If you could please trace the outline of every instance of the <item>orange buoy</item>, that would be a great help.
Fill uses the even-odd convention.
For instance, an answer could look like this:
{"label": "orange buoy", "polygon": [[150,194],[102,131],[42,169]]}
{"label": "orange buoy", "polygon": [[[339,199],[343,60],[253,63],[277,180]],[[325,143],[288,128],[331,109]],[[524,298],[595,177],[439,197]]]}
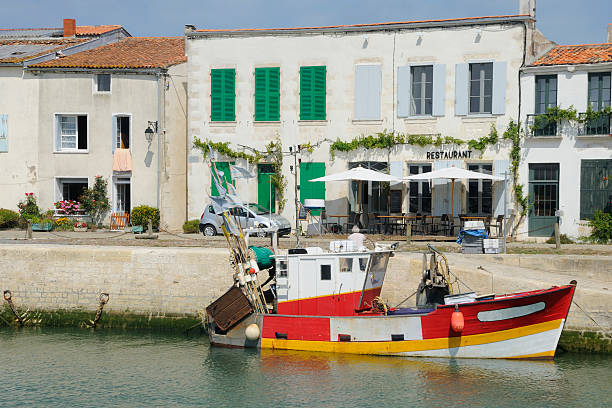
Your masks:
{"label": "orange buoy", "polygon": [[461,333],[463,331],[464,325],[464,318],[463,314],[459,309],[457,305],[456,304],[455,309],[456,310],[452,313],[451,320],[451,327],[453,331],[457,333]]}
{"label": "orange buoy", "polygon": [[256,273],[256,270],[252,267],[248,269],[248,273],[251,274],[251,275]]}

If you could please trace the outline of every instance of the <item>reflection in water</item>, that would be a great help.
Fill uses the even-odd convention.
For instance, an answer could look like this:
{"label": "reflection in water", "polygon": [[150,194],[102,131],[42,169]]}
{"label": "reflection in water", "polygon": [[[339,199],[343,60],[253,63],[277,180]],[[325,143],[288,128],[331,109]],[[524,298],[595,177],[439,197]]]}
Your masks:
{"label": "reflection in water", "polygon": [[206,338],[133,332],[31,329],[12,330],[0,329],[0,349],[4,355],[0,393],[3,397],[1,406],[221,406],[278,407],[282,406],[379,407],[493,406],[498,407],[533,406],[561,407],[578,406],[606,406],[610,393],[611,356],[560,355],[554,362],[499,360],[458,360],[369,356],[271,350],[253,350],[210,348]]}

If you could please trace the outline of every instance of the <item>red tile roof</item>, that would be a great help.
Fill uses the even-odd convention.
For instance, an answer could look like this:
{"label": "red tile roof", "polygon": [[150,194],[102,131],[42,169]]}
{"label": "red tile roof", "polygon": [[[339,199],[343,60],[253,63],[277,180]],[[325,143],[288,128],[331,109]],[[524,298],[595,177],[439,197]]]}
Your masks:
{"label": "red tile roof", "polygon": [[383,28],[386,26],[399,25],[405,25],[425,23],[433,23],[474,22],[476,23],[482,20],[493,19],[502,19],[520,17],[529,17],[529,14],[519,14],[515,15],[504,15],[494,16],[472,17],[445,19],[417,20],[418,21],[403,21],[376,23],[343,25],[339,25],[312,27],[260,28],[225,29],[198,29],[194,32],[203,33],[224,33],[258,31],[285,31],[296,30],[331,29],[356,28],[378,27]]}
{"label": "red tile roof", "polygon": [[120,25],[101,25],[97,26],[76,26],[76,36],[96,35],[100,35],[123,27]]}
{"label": "red tile roof", "polygon": [[184,46],[185,41],[183,37],[126,37],[115,43],[37,64],[31,65],[31,67],[42,68],[96,68],[119,69],[142,68],[164,68],[187,61]]}
{"label": "red tile roof", "polygon": [[557,46],[531,64],[531,66],[568,65],[577,64],[587,64],[612,62],[612,43],[603,43],[599,44],[569,45]]}
{"label": "red tile roof", "polygon": [[[0,39],[0,64],[9,64],[20,63],[26,60],[34,58],[43,55],[50,54],[80,43],[87,41],[87,39],[75,38],[62,38],[60,39],[47,39],[43,40],[33,39],[16,40],[6,39],[7,40]],[[5,48],[9,50],[4,52]]]}

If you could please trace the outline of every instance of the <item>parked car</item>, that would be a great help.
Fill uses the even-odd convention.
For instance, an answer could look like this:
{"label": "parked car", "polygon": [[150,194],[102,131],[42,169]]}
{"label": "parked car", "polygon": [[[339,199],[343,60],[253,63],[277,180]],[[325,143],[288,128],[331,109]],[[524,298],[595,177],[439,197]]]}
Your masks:
{"label": "parked car", "polygon": [[[266,228],[277,227],[279,236],[288,235],[291,231],[291,223],[285,218],[276,214],[269,214],[268,210],[254,203],[230,209],[230,214],[236,216],[242,228],[258,228],[255,234],[262,237],[267,235]],[[222,233],[221,226],[221,220],[214,210],[213,205],[208,204],[201,216],[199,227],[200,231],[206,236],[213,236]]]}

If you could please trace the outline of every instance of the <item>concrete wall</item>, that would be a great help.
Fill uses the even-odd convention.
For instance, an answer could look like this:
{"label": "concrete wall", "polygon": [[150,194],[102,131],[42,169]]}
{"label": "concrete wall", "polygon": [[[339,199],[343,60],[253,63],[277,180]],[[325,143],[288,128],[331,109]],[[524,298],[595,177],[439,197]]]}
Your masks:
{"label": "concrete wall", "polygon": [[[12,291],[15,303],[22,308],[49,310],[81,308],[87,310],[95,310],[98,304],[98,294],[104,291],[110,293],[110,301],[104,310],[157,315],[173,314],[192,315],[202,310],[230,287],[232,271],[228,262],[228,250],[223,248],[167,248],[25,245],[4,245],[0,247],[0,289]],[[592,259],[582,266],[578,257],[564,262],[558,257],[550,262],[551,270],[539,271],[530,268],[534,261],[526,258],[522,261],[527,268],[516,268],[516,256],[483,257],[448,254],[451,270],[472,288],[480,293],[507,293],[566,284],[573,278],[579,282],[575,300],[601,324],[607,327],[612,327],[612,295],[606,290],[612,282],[605,264],[612,262],[602,258],[599,263]],[[422,255],[418,253],[397,253],[390,261],[382,296],[393,307],[414,292],[420,280]],[[597,329],[580,310],[573,306],[567,327]],[[404,306],[413,306],[415,301],[413,296]],[[558,274],[553,269],[559,267],[564,271]],[[550,264],[539,263],[545,269]],[[485,270],[477,268],[484,264]]]}
{"label": "concrete wall", "polygon": [[[337,154],[334,161],[329,152],[329,142],[337,139],[350,140],[361,135],[373,135],[384,130],[410,134],[439,134],[465,140],[487,136],[493,123],[502,133],[510,119],[518,117],[518,71],[522,63],[524,26],[520,24],[437,28],[413,30],[294,35],[194,38],[187,38],[189,93],[188,144],[195,137],[230,143],[233,149],[240,150],[239,144],[262,150],[269,141],[280,137],[284,149],[302,143],[320,144],[312,154],[302,152],[301,161],[325,162],[327,175],[346,170],[349,162],[366,160],[387,162],[402,161],[404,175],[407,175],[407,162],[433,162],[426,158],[426,152],[433,149],[464,150],[465,146],[420,147],[414,146],[398,146],[390,152],[379,150],[363,150]],[[503,61],[507,63],[505,96],[506,102],[505,115],[459,116],[455,114],[455,64],[476,61]],[[400,66],[425,63],[446,64],[444,116],[399,119],[397,113],[397,71]],[[327,121],[299,121],[299,68],[307,65],[327,65]],[[355,65],[365,63],[382,65],[381,119],[377,120],[354,120]],[[254,123],[254,68],[269,66],[281,67],[280,122]],[[211,68],[236,68],[236,122],[210,122],[210,72]],[[189,218],[199,217],[210,190],[210,175],[199,151],[190,145],[188,160],[188,192]],[[329,213],[347,213],[348,183],[327,183],[326,196]],[[481,156],[476,150],[469,162],[490,162],[497,159],[508,160],[509,144],[501,140],[496,146],[487,149]],[[295,213],[293,202],[294,181],[289,166],[293,164],[292,157],[287,157],[281,167],[288,181],[286,192],[288,200],[284,215],[291,219]],[[253,201],[257,198],[256,181],[251,183],[247,193],[246,184],[238,183],[238,189]],[[463,193],[466,188],[457,183]],[[416,32],[422,32],[420,40]]]}
{"label": "concrete wall", "polygon": [[0,114],[8,114],[8,152],[0,152],[0,208],[4,208],[17,211],[17,202],[25,198],[24,192],[33,192],[38,195],[39,189],[37,182],[39,177],[38,160],[38,153],[35,147],[38,128],[38,94],[39,82],[29,74],[23,72],[22,67],[0,67],[0,91],[3,96],[0,100]]}
{"label": "concrete wall", "polygon": [[[590,234],[586,220],[580,220],[580,201],[581,159],[612,159],[612,139],[609,135],[581,136],[578,131],[582,124],[563,122],[559,127],[558,135],[554,137],[527,137],[523,143],[520,171],[520,183],[525,184],[525,193],[528,193],[528,171],[530,163],[559,163],[559,209],[564,212],[560,222],[560,232],[573,237],[585,236]],[[586,111],[588,95],[588,72],[612,71],[612,64],[593,64],[575,67],[571,73],[566,66],[527,68],[521,73],[522,102],[521,115],[522,123],[526,123],[527,115],[535,113],[535,75],[557,75],[558,86],[557,105],[565,109],[573,107],[580,113]],[[526,219],[518,232],[524,236],[528,236],[528,223]],[[529,125],[524,128],[529,133]]]}

